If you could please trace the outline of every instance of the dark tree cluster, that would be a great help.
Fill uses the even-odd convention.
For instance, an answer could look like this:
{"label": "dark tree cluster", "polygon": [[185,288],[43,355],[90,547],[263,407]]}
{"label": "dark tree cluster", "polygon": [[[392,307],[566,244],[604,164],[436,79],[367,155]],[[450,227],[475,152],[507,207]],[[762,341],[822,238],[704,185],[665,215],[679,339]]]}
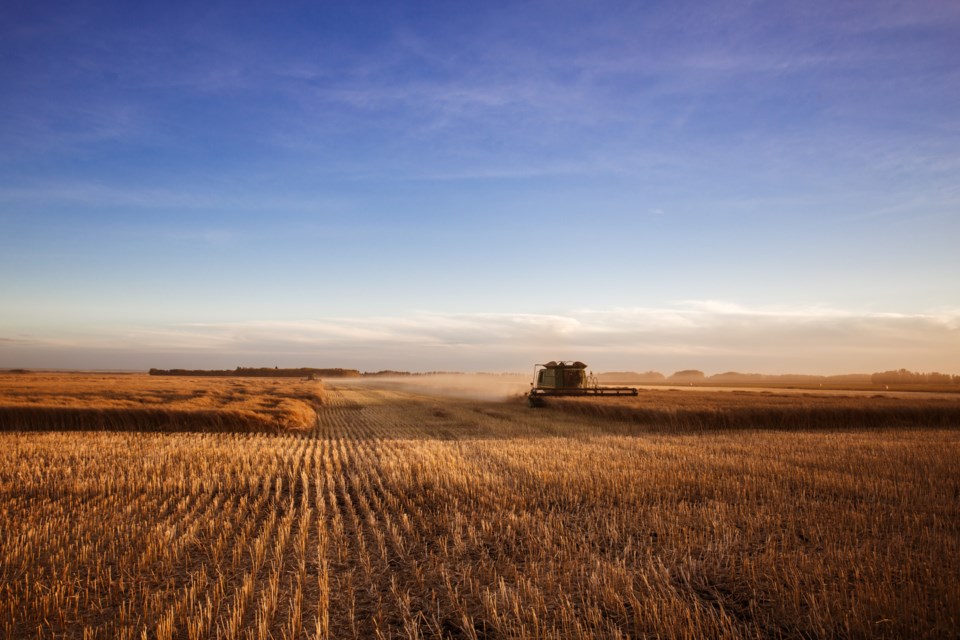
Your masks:
{"label": "dark tree cluster", "polygon": [[904,369],[874,373],[871,377],[871,382],[875,384],[882,384],[887,385],[894,384],[899,385],[908,384],[960,384],[960,375],[953,375],[936,372],[925,373],[919,372],[915,372]]}

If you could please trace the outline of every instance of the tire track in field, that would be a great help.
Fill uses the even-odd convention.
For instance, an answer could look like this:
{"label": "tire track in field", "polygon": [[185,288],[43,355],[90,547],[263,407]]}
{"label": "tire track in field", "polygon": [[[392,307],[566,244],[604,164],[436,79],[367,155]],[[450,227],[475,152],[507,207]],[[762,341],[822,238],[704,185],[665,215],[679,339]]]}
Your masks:
{"label": "tire track in field", "polygon": [[335,522],[339,515],[327,556],[331,569],[332,589],[329,606],[331,631],[342,635],[364,637],[402,625],[391,586],[395,585],[404,561],[402,551],[391,532],[397,530],[394,520],[401,518],[396,508],[397,502],[385,489],[382,474],[381,451],[391,430],[411,430],[403,417],[381,409],[382,398],[376,392],[351,390],[344,392],[335,389],[333,405],[319,416],[320,431],[340,436],[332,443],[334,453],[327,458],[332,467],[328,475],[336,484],[334,492],[327,489]]}
{"label": "tire track in field", "polygon": [[[369,389],[349,394],[362,399],[361,408],[349,411],[352,424],[342,424],[347,418],[332,411],[330,419],[347,432],[352,426],[356,437],[339,441],[346,471],[339,489],[349,507],[347,522],[348,555],[357,559],[361,577],[376,598],[351,590],[351,600],[344,609],[356,611],[372,607],[382,617],[358,629],[363,634],[375,633],[385,625],[415,631],[470,636],[478,633],[472,620],[478,614],[495,621],[493,606],[504,606],[503,599],[543,601],[544,596],[533,582],[524,579],[515,558],[505,555],[473,529],[473,518],[462,509],[470,509],[471,500],[464,501],[463,486],[441,482],[426,496],[412,497],[396,481],[416,466],[409,457],[422,458],[419,452],[402,446],[396,435],[422,437],[423,430],[412,424],[405,411],[410,401],[386,404],[381,393]],[[435,478],[451,471],[449,453],[458,451],[452,443],[437,443],[445,457],[432,468]],[[476,578],[455,579],[464,551],[472,557]],[[499,595],[478,587],[481,583],[496,584],[496,576],[511,575],[510,584],[500,581]],[[469,476],[471,465],[459,454],[453,467],[464,467]],[[502,619],[504,630],[530,621]],[[473,495],[492,510],[495,497]],[[386,475],[388,465],[395,471],[393,476]],[[374,565],[381,569],[374,578]]]}

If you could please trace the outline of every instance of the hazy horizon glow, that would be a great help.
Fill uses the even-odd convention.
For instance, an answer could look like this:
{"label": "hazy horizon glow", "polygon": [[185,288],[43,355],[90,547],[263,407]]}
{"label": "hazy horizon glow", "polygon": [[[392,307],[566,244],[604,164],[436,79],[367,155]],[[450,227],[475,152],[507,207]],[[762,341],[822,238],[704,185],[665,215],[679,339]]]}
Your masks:
{"label": "hazy horizon glow", "polygon": [[[232,368],[236,366],[337,366],[367,370],[524,371],[535,361],[582,358],[598,371],[655,369],[667,373],[684,368],[699,368],[715,373],[732,369],[755,373],[867,373],[891,367],[889,362],[920,357],[931,365],[927,370],[952,371],[959,356],[953,338],[960,327],[960,309],[929,315],[855,314],[831,309],[753,310],[707,301],[668,309],[579,310],[566,314],[421,314],[403,317],[360,317],[291,322],[182,323],[164,326],[122,326],[109,333],[71,332],[52,337],[25,336],[4,340],[3,349],[14,362],[18,353],[38,367],[143,368],[143,361],[159,368]],[[881,340],[887,346],[881,353],[874,347]]]}
{"label": "hazy horizon glow", "polygon": [[0,13],[0,367],[87,368],[337,366],[365,369],[525,371],[536,360],[576,357],[599,369],[838,373],[899,368],[960,374],[960,4],[930,0],[900,5],[813,3],[665,2],[422,4],[207,3],[6,3]]}

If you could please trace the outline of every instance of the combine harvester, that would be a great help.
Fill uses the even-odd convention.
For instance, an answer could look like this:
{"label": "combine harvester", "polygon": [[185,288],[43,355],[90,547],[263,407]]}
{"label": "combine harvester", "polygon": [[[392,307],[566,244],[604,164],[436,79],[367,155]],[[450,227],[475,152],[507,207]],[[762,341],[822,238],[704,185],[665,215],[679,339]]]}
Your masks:
{"label": "combine harvester", "polygon": [[597,379],[593,374],[587,375],[586,371],[587,365],[578,361],[552,361],[545,364],[535,364],[534,375],[528,399],[530,407],[544,407],[544,398],[562,396],[638,396],[638,389],[630,387],[611,387],[599,386]]}

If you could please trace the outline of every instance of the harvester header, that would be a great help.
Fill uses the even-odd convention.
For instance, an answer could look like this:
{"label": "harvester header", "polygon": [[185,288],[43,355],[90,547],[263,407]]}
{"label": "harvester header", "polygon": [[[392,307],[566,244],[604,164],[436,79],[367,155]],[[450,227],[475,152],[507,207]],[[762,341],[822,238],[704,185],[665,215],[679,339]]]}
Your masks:
{"label": "harvester header", "polygon": [[595,375],[587,373],[587,365],[579,361],[551,361],[544,364],[536,364],[528,400],[531,407],[543,406],[545,397],[566,396],[638,396],[638,389],[630,387],[614,387],[600,386]]}

